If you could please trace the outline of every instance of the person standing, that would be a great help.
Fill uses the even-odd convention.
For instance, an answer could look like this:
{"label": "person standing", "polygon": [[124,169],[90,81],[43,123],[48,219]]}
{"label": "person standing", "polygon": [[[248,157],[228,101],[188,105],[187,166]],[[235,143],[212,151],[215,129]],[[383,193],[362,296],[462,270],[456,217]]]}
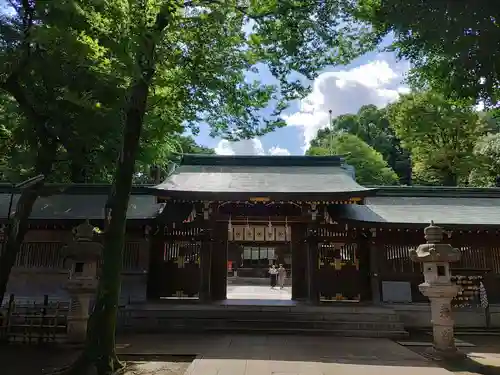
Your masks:
{"label": "person standing", "polygon": [[269,268],[270,280],[271,289],[275,289],[273,288],[276,287],[277,281],[278,271],[275,266],[276,265],[271,265],[273,266]]}
{"label": "person standing", "polygon": [[280,264],[278,270],[278,283],[280,287],[281,290],[282,288],[283,290],[285,281],[286,275],[286,269],[282,266],[284,265]]}

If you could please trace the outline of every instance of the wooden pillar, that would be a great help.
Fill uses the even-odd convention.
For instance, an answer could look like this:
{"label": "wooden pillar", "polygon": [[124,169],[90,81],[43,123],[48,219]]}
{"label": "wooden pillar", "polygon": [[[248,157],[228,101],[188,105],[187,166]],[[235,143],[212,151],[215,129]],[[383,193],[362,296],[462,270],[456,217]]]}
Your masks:
{"label": "wooden pillar", "polygon": [[310,230],[308,234],[307,247],[307,267],[308,289],[308,299],[309,303],[314,304],[319,304],[319,289],[317,284],[318,280],[318,246],[317,233],[316,229],[311,230]]}
{"label": "wooden pillar", "polygon": [[378,247],[377,238],[377,232],[376,228],[371,228],[370,231],[369,251],[370,269],[371,286],[372,302],[375,304],[381,304],[382,301],[381,290],[379,262],[380,255]]}
{"label": "wooden pillar", "polygon": [[371,233],[368,231],[362,231],[358,230],[357,252],[357,256],[359,264],[358,278],[360,299],[362,301],[372,301],[372,287],[371,285],[372,275],[370,267],[370,261]]}
{"label": "wooden pillar", "polygon": [[146,295],[146,299],[151,300],[159,299],[161,296],[161,286],[164,281],[163,278],[169,276],[162,274],[163,258],[163,250],[164,244],[163,231],[164,227],[160,224],[157,232],[151,236],[149,243],[149,262]]}
{"label": "wooden pillar", "polygon": [[211,249],[210,280],[210,296],[213,301],[221,300],[225,300],[227,296],[227,245],[228,233],[227,224],[223,222],[216,222],[213,226],[213,239]]}
{"label": "wooden pillar", "polygon": [[211,254],[212,242],[211,235],[207,234],[203,239],[202,245],[200,253],[200,287],[199,298],[201,302],[207,302],[211,300],[210,293],[211,272],[210,268],[211,262]]}
{"label": "wooden pillar", "polygon": [[308,300],[307,253],[307,244],[306,242],[307,228],[306,224],[299,223],[292,226],[291,231],[291,238],[292,260],[291,270],[292,284],[292,300]]}

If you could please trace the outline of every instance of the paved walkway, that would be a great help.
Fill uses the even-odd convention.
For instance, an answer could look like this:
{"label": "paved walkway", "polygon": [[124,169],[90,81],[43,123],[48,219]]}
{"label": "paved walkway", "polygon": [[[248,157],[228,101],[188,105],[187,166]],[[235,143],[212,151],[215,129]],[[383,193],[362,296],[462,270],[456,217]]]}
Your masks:
{"label": "paved walkway", "polygon": [[183,355],[194,354],[198,356],[189,367],[185,375],[367,375],[445,375],[450,373],[411,351],[389,340],[383,339],[363,339],[359,338],[264,335],[217,335],[151,335],[124,337],[118,339],[118,353],[150,355],[173,354]]}
{"label": "paved walkway", "polygon": [[265,300],[291,300],[291,287],[286,287],[282,289],[278,288],[271,289],[269,286],[257,285],[228,285],[227,290],[227,299],[243,299],[250,300],[248,299]]}

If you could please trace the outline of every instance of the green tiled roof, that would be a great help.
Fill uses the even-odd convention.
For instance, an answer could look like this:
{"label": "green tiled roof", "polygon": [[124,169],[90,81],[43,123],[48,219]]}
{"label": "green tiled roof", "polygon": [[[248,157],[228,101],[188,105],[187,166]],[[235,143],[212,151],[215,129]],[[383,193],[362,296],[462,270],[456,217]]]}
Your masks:
{"label": "green tiled roof", "polygon": [[500,198],[480,198],[416,197],[397,197],[377,196],[365,199],[365,206],[351,205],[346,205],[343,210],[342,216],[347,219],[377,224],[387,223],[404,224],[429,224],[432,219],[437,225],[482,226],[500,226]]}
{"label": "green tiled roof", "polygon": [[182,195],[200,198],[229,198],[235,195],[267,195],[301,196],[305,199],[320,196],[335,198],[335,194],[347,195],[354,194],[362,196],[374,190],[366,188],[356,183],[348,172],[341,165],[341,160],[337,157],[290,157],[286,156],[262,157],[234,157],[213,156],[209,157],[188,157],[184,159],[182,164],[162,183],[153,188],[157,193],[177,197]]}
{"label": "green tiled roof", "polygon": [[[30,218],[33,220],[65,220],[63,219],[78,220],[90,219],[98,220],[104,218],[104,209],[107,199],[107,195],[77,194],[62,194],[45,197],[41,197],[36,201]],[[156,198],[148,195],[133,195],[130,197],[129,208],[127,215],[128,219],[145,219],[155,217],[160,206],[156,202]],[[8,213],[8,207],[10,198],[10,194],[0,194],[0,220],[5,220]],[[14,209],[19,195],[15,195],[14,198],[13,211]]]}

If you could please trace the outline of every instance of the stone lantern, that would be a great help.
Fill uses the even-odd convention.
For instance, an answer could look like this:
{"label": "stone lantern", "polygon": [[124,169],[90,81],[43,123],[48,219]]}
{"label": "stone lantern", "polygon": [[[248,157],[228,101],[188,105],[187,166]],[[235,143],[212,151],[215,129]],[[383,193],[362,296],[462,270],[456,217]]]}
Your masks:
{"label": "stone lantern", "polygon": [[68,316],[68,338],[69,342],[78,343],[84,342],[86,338],[87,324],[89,316],[90,301],[94,296],[98,285],[97,272],[98,262],[101,256],[102,249],[102,245],[94,239],[94,228],[87,220],[75,228],[75,233],[73,241],[64,249],[66,258],[71,261],[69,277],[63,287],[71,296],[70,310]]}
{"label": "stone lantern", "polygon": [[453,248],[450,244],[441,243],[443,235],[443,228],[434,225],[432,221],[430,226],[424,229],[425,237],[427,243],[420,245],[417,249],[410,252],[410,256],[413,261],[423,265],[424,282],[418,286],[423,295],[429,298],[431,306],[431,321],[433,328],[433,348],[436,353],[443,356],[454,355],[458,352],[455,345],[453,325],[454,321],[451,315],[451,301],[458,294],[460,287],[455,283],[451,281],[450,267],[450,263],[459,261],[461,255],[458,249]]}

